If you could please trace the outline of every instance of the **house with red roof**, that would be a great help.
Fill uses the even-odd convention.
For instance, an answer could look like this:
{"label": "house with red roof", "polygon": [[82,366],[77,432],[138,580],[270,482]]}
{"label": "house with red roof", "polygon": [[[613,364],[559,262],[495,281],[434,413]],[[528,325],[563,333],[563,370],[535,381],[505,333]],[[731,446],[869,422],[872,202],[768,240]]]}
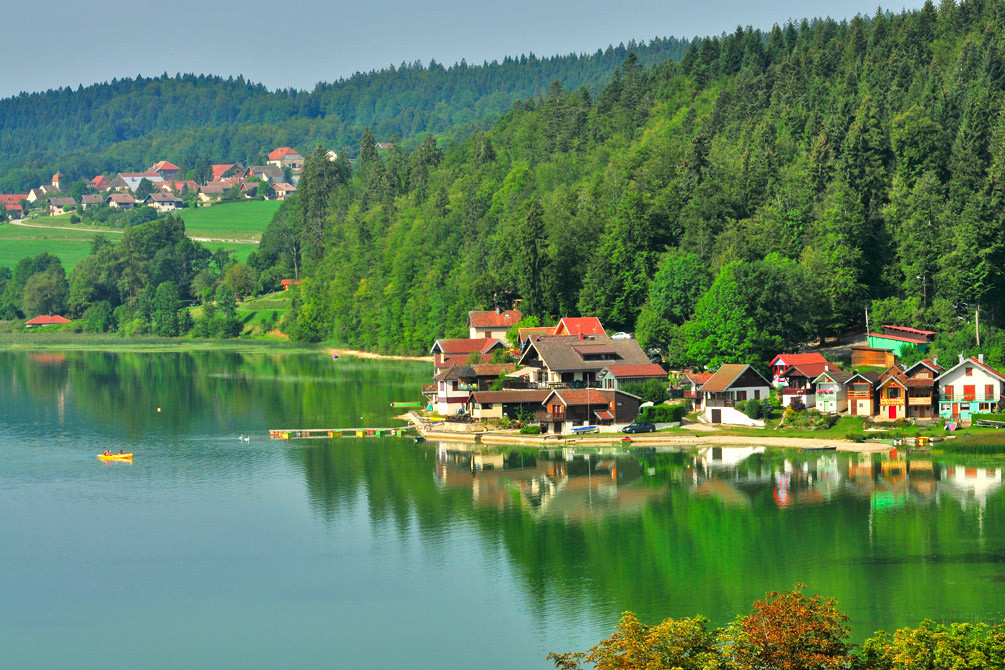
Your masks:
{"label": "house with red roof", "polygon": [[797,364],[827,364],[826,360],[821,354],[814,352],[815,353],[793,354],[779,354],[769,363],[769,370],[771,371],[773,384],[777,387],[784,385],[782,375],[788,367]]}
{"label": "house with red roof", "polygon": [[980,353],[977,357],[965,358],[961,355],[958,363],[936,378],[936,385],[938,389],[938,412],[943,418],[969,420],[977,413],[994,413],[1001,410],[1005,388],[1005,376],[999,371],[984,362],[984,355]]}
{"label": "house with red roof", "polygon": [[574,433],[576,429],[591,426],[603,426],[612,431],[632,423],[638,416],[641,400],[638,396],[611,389],[598,389],[594,388],[580,389],[561,388],[553,390],[546,398],[543,403],[545,411],[538,413],[536,417],[544,431],[559,434]]}
{"label": "house with red roof", "polygon": [[513,346],[507,339],[507,332],[520,321],[522,316],[520,310],[511,310],[505,311],[496,310],[492,311],[468,311],[467,323],[470,338],[496,338],[501,340],[509,346]]}
{"label": "house with red roof", "polygon": [[564,317],[555,328],[554,335],[560,336],[567,335],[605,335],[606,332],[597,317]]}
{"label": "house with red roof", "polygon": [[294,170],[302,169],[304,161],[304,157],[295,150],[289,147],[280,147],[268,153],[268,159],[267,163],[280,168],[288,167]]}
{"label": "house with red roof", "polygon": [[217,164],[211,165],[211,181],[220,181],[227,178],[233,178],[242,179],[247,175],[248,169],[240,163],[234,163],[232,164]]}
{"label": "house with red roof", "polygon": [[697,390],[712,377],[712,373],[702,373],[690,372],[684,374],[680,381],[680,387],[683,391],[684,396],[690,403],[693,410],[701,410],[703,394]]}
{"label": "house with red roof", "polygon": [[105,191],[111,188],[111,181],[103,175],[97,175],[88,184],[89,188],[101,191]]}
{"label": "house with red roof", "polygon": [[147,171],[148,172],[156,173],[165,180],[174,180],[177,178],[180,171],[179,167],[165,160],[162,160],[151,166]]}
{"label": "house with red roof", "polygon": [[59,315],[41,315],[29,320],[25,324],[26,328],[53,325],[59,325],[69,323],[72,321]]}
{"label": "house with red roof", "polygon": [[800,362],[789,365],[780,375],[781,382],[779,389],[783,407],[791,405],[794,400],[798,399],[802,401],[804,408],[813,408],[816,404],[816,394],[817,388],[814,380],[821,374],[837,367],[825,361],[821,362]]}
{"label": "house with red roof", "polygon": [[301,284],[301,280],[297,279],[282,279],[280,283],[283,290],[286,291],[290,290],[290,286],[298,286]]}
{"label": "house with red roof", "polygon": [[293,195],[297,192],[297,188],[291,184],[284,182],[280,182],[275,184],[273,188],[275,195],[275,199],[282,201]]}
{"label": "house with red roof", "polygon": [[601,387],[607,389],[621,390],[625,384],[643,383],[654,379],[662,382],[669,388],[669,383],[667,373],[659,364],[650,363],[637,365],[615,364],[606,366],[597,374],[597,379]]}
{"label": "house with red roof", "polygon": [[479,354],[482,363],[488,363],[494,351],[498,349],[506,349],[505,344],[497,338],[469,338],[465,339],[440,339],[436,340],[430,352],[434,359],[434,369],[439,370],[454,365],[467,364],[472,354]]}

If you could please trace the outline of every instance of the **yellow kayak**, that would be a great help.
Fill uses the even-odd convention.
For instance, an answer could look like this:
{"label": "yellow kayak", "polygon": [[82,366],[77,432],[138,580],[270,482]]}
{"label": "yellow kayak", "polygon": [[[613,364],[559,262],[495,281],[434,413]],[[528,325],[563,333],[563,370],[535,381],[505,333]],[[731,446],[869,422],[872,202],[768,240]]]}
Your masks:
{"label": "yellow kayak", "polygon": [[126,460],[131,461],[133,457],[133,453],[121,453],[117,454],[98,454],[97,457],[101,460],[105,461],[114,460]]}

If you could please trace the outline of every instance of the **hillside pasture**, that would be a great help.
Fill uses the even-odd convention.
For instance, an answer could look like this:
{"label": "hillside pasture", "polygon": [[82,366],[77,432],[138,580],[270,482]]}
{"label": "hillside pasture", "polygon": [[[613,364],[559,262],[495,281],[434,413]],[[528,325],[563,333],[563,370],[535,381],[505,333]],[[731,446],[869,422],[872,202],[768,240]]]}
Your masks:
{"label": "hillside pasture", "polygon": [[189,208],[180,211],[188,236],[228,240],[260,240],[262,234],[275,213],[281,205],[281,201],[248,201],[219,204],[207,207]]}

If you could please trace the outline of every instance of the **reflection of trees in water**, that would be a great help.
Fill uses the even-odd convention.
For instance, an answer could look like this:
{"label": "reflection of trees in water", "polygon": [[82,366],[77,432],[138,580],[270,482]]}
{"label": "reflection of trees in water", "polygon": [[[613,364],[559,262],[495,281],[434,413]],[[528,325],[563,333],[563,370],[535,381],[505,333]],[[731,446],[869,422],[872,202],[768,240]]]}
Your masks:
{"label": "reflection of trees in water", "polygon": [[372,361],[344,358],[335,363],[323,355],[199,351],[195,352],[65,352],[60,360],[40,360],[22,352],[4,354],[0,366],[0,384],[13,394],[25,393],[40,405],[56,402],[63,393],[70,395],[79,414],[113,429],[120,428],[130,437],[140,437],[152,429],[178,435],[196,430],[263,431],[271,427],[329,427],[386,424],[391,417],[390,400],[414,398],[428,367],[420,363]]}
{"label": "reflection of trees in water", "polygon": [[[567,461],[547,456],[518,460],[514,454],[417,447],[401,440],[347,442],[304,451],[301,455],[313,503],[328,519],[366,498],[374,527],[390,525],[403,534],[414,519],[424,540],[439,538],[454,525],[474,521],[489,548],[502,548],[519,575],[530,606],[542,617],[590,610],[612,618],[629,608],[646,620],[706,613],[722,624],[769,589],[782,589],[802,580],[814,591],[838,597],[853,617],[857,636],[950,612],[987,616],[1002,591],[986,572],[995,565],[1005,540],[1000,492],[982,510],[931,486],[946,479],[946,466],[919,464],[900,474],[897,466],[835,454],[801,455],[778,451],[756,454],[728,468],[703,465],[700,456],[674,453],[592,458],[589,471],[582,459]],[[900,508],[877,509],[872,494],[901,483],[914,492]],[[783,505],[777,493],[782,481],[791,495]],[[868,469],[868,485],[863,481],[862,467]]]}

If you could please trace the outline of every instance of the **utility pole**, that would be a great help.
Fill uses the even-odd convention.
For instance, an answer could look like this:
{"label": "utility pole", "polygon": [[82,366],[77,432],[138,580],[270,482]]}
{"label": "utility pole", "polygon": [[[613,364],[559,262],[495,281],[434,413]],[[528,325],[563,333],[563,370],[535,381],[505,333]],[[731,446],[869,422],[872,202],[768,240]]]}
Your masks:
{"label": "utility pole", "polygon": [[869,317],[868,308],[865,309],[866,332],[866,334],[867,338],[870,332],[869,327]]}
{"label": "utility pole", "polygon": [[975,315],[975,324],[976,344],[979,349],[980,347],[980,343],[979,320],[979,303],[976,308]]}

